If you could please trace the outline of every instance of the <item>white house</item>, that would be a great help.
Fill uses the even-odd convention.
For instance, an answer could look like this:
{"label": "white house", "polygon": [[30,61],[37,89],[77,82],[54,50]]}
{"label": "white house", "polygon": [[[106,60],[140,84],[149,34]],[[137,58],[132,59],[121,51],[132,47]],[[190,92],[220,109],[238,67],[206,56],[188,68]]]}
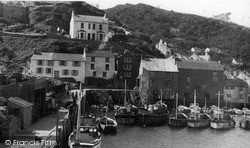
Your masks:
{"label": "white house", "polygon": [[96,50],[91,53],[87,53],[86,64],[86,77],[94,77],[108,79],[113,78],[115,74],[115,54],[110,51]]}
{"label": "white house", "polygon": [[108,21],[108,17],[107,19],[105,14],[103,17],[98,16],[80,15],[74,14],[74,11],[72,11],[72,14],[70,24],[70,37],[72,38],[76,38],[86,40],[103,40],[106,35],[108,34],[109,28]]}
{"label": "white house", "polygon": [[156,49],[158,49],[161,53],[165,55],[165,57],[169,57],[171,54],[171,49],[167,47],[167,43],[165,41],[164,43],[162,39],[161,39],[158,44],[155,45]]}
{"label": "white house", "polygon": [[31,57],[30,70],[38,76],[56,78],[73,78],[77,81],[81,81],[83,84],[85,81],[85,68],[86,56],[85,49],[83,54],[74,54],[54,53],[46,53],[44,52],[40,54],[35,54]]}

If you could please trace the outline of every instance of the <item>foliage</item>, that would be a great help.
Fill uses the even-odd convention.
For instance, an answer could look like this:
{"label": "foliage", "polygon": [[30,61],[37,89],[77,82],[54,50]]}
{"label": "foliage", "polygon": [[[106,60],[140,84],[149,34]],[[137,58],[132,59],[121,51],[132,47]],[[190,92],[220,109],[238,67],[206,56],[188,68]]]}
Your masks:
{"label": "foliage", "polygon": [[[245,48],[246,51],[248,45],[250,41],[250,29],[245,27],[234,24],[213,19],[190,14],[177,13],[173,11],[168,11],[153,7],[148,5],[142,4],[133,5],[129,4],[119,5],[104,11],[111,17],[115,18],[120,21],[127,26],[129,26],[135,30],[142,32],[149,36],[152,41],[157,42],[161,39],[166,40],[171,40],[176,43],[179,49],[184,50],[189,50],[193,47],[198,47],[202,48],[211,47],[216,47],[224,50],[224,53],[230,53],[231,56],[234,57],[239,49]],[[171,33],[172,28],[179,29],[179,33]],[[239,54],[245,58],[243,52]]]}

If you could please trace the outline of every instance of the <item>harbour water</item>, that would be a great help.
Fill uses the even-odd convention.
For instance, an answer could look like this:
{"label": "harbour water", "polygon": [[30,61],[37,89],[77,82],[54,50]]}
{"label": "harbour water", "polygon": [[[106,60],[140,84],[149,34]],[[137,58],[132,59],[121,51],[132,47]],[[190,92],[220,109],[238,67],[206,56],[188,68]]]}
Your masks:
{"label": "harbour water", "polygon": [[119,125],[117,131],[117,135],[102,135],[103,140],[102,147],[105,148],[250,148],[250,131],[239,128],[239,123],[240,119],[242,119],[244,115],[234,115],[234,119],[236,120],[236,127],[232,129],[226,130],[217,130],[209,128],[201,129],[184,128],[178,129],[169,127],[168,125],[153,127],[141,127],[137,125],[129,126]]}

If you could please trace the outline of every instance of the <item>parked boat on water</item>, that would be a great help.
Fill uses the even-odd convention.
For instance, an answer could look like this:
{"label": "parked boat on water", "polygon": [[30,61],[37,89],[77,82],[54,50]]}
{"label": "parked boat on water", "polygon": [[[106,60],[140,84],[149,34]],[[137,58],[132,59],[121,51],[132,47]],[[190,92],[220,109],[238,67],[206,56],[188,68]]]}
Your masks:
{"label": "parked boat on water", "polygon": [[115,115],[116,122],[119,124],[129,125],[134,124],[136,123],[136,119],[137,117],[138,111],[137,107],[134,106],[130,104],[127,104],[126,107],[120,107],[116,110]]}
{"label": "parked boat on water", "polygon": [[[100,132],[101,132],[105,134],[116,134],[117,132],[117,125],[118,125],[116,121],[113,119],[109,117],[108,116],[108,109],[106,109],[106,115],[103,117],[98,118],[97,120]],[[108,107],[108,104],[107,105]]]}
{"label": "parked boat on water", "polygon": [[[69,136],[68,140],[68,144],[69,148],[87,148],[85,147],[92,148],[101,148],[101,145],[102,141],[101,136],[96,125],[96,120],[94,116],[89,116],[85,117],[84,115],[85,105],[85,99],[87,98],[83,97],[83,96],[81,91],[79,91],[80,95],[78,95],[78,108],[77,123],[76,128]],[[83,110],[81,109],[83,106]],[[87,93],[82,93],[85,94]],[[80,112],[83,111],[82,113]]]}
{"label": "parked boat on water", "polygon": [[243,108],[242,110],[245,115],[250,115],[250,110],[247,108]]}
{"label": "parked boat on water", "polygon": [[216,129],[227,129],[234,128],[236,124],[236,123],[232,117],[231,115],[227,114],[225,114],[221,111],[218,111],[214,112],[214,117],[211,119],[210,124],[211,128]]}
{"label": "parked boat on water", "polygon": [[246,117],[248,116],[244,117],[245,118],[241,119],[239,123],[240,127],[245,129],[250,130],[250,117]]}
{"label": "parked boat on water", "polygon": [[196,90],[194,90],[194,106],[192,110],[191,114],[188,119],[188,127],[197,128],[204,128],[209,126],[210,121],[211,117],[207,114],[205,113],[201,113],[197,110],[199,109],[197,105],[196,107]]}
{"label": "parked boat on water", "polygon": [[175,110],[175,114],[170,116],[168,120],[168,124],[171,126],[178,127],[186,127],[187,125],[187,121],[188,117],[183,113],[178,113],[178,94],[177,92],[176,97]]}
{"label": "parked boat on water", "polygon": [[157,103],[153,105],[149,105],[148,107],[144,108],[139,108],[139,110],[138,114],[137,119],[139,123],[140,124],[144,126],[148,126],[161,125],[166,124],[168,120],[169,112],[167,108],[167,105],[162,103],[163,102],[157,102]]}

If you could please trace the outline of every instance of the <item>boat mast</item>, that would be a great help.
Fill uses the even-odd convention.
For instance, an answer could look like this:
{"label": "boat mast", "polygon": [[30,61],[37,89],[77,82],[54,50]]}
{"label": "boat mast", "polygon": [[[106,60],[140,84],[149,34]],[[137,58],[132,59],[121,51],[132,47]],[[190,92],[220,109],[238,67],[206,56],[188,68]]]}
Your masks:
{"label": "boat mast", "polygon": [[178,106],[178,92],[176,95],[176,111],[175,118],[177,119]]}
{"label": "boat mast", "polygon": [[108,116],[107,118],[108,108],[109,110],[108,106],[108,102],[107,103],[106,115],[106,125],[107,127]]}
{"label": "boat mast", "polygon": [[127,82],[125,78],[125,84],[124,97],[124,106],[126,106],[126,87],[127,83],[126,85]]}
{"label": "boat mast", "polygon": [[195,117],[195,121],[196,119],[196,88],[194,91],[194,107]]}
{"label": "boat mast", "polygon": [[162,100],[162,88],[161,90],[161,108],[163,103]]}
{"label": "boat mast", "polygon": [[218,93],[218,110],[219,112],[220,104],[220,90]]}
{"label": "boat mast", "polygon": [[78,105],[78,111],[77,124],[76,137],[76,141],[78,141],[78,136],[80,131],[80,127],[81,115],[81,107],[82,95],[81,88],[81,84],[80,82],[80,87],[78,92],[77,95],[78,99],[77,97]]}

